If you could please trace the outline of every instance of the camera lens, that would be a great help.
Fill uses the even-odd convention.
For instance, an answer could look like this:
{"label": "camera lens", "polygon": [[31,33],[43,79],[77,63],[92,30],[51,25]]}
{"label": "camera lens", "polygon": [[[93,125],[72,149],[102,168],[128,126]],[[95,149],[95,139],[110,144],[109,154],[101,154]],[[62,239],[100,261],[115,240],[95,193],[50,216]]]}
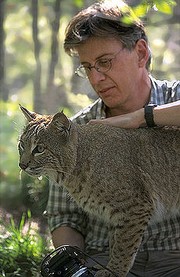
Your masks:
{"label": "camera lens", "polygon": [[72,275],[68,277],[94,277],[94,275],[85,267],[82,268]]}
{"label": "camera lens", "polygon": [[87,273],[87,269],[88,268],[84,267],[80,269],[70,277],[78,277],[83,276],[81,277],[89,276],[85,273]]}
{"label": "camera lens", "polygon": [[55,250],[46,257],[45,258],[42,263],[41,268],[41,275],[44,277],[51,277],[49,276],[58,277],[92,277],[94,276],[84,264],[84,260],[80,251],[69,246],[63,246],[58,249]]}

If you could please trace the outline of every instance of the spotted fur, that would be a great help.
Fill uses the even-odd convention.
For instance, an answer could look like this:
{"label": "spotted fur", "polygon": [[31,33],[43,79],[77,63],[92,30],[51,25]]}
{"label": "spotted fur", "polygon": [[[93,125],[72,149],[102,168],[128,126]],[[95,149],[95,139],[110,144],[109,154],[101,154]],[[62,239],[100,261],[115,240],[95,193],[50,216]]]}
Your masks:
{"label": "spotted fur", "polygon": [[[77,203],[87,212],[102,218],[109,225],[110,251],[110,258],[108,267],[121,277],[125,277],[133,264],[134,259],[141,242],[143,234],[150,220],[155,221],[167,215],[178,213],[180,209],[180,132],[179,128],[143,128],[135,130],[117,128],[101,125],[78,125],[71,122],[62,112],[52,116],[38,115],[20,107],[29,121],[19,140],[20,166],[24,171],[33,176],[47,175],[55,181],[64,185]],[[96,276],[112,276],[105,270],[99,272]]]}

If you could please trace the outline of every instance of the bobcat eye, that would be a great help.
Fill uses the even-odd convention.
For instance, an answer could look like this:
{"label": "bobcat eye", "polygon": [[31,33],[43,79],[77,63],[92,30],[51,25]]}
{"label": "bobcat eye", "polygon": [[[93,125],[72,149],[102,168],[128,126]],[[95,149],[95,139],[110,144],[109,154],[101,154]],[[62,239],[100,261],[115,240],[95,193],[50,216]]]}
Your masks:
{"label": "bobcat eye", "polygon": [[45,149],[43,145],[38,145],[37,147],[37,151],[40,153],[42,153],[44,150]]}
{"label": "bobcat eye", "polygon": [[40,154],[44,152],[45,148],[43,145],[37,145],[32,152],[35,156],[35,154]]}

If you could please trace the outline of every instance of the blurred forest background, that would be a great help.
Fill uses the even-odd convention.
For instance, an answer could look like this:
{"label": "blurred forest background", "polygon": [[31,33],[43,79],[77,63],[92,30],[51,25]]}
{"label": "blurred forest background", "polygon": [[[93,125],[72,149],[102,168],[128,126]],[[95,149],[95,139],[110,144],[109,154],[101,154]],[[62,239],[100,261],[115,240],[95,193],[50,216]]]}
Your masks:
{"label": "blurred forest background", "polygon": [[[2,227],[4,219],[11,218],[11,214],[17,218],[27,211],[27,217],[40,218],[39,227],[43,233],[47,222],[43,220],[42,214],[46,204],[48,192],[48,185],[46,180],[38,181],[24,175],[20,178],[20,171],[18,167],[17,141],[24,124],[24,119],[19,109],[19,103],[32,110],[42,113],[54,113],[61,109],[70,116],[93,101],[96,97],[87,81],[74,75],[74,71],[78,64],[78,60],[70,58],[64,53],[63,46],[64,32],[68,22],[80,9],[96,1],[89,0],[28,0],[0,0],[0,214]],[[157,0],[149,1],[127,0],[138,16],[142,16],[145,25],[153,55],[152,74],[159,79],[180,79],[179,67],[180,59],[180,0],[173,1],[177,4],[169,7],[169,1]],[[21,220],[20,232],[24,223],[24,216]],[[11,219],[11,227],[15,228],[13,221]],[[1,259],[1,247],[0,249],[0,261]],[[8,275],[12,276],[23,276],[21,275]],[[30,216],[28,209],[32,212]],[[147,5],[151,3],[151,8]]]}

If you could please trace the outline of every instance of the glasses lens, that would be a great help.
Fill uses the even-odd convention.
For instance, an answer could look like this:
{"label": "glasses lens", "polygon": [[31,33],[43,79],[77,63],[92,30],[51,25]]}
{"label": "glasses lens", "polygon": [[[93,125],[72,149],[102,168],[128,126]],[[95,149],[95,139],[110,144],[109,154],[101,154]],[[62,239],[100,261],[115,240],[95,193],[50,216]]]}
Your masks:
{"label": "glasses lens", "polygon": [[111,60],[109,59],[101,59],[97,61],[95,65],[95,67],[97,71],[102,73],[106,72],[110,69],[111,65]]}
{"label": "glasses lens", "polygon": [[110,70],[111,66],[111,60],[113,59],[101,59],[97,61],[96,62],[94,66],[87,67],[87,66],[80,65],[75,72],[78,76],[83,78],[87,78],[89,73],[90,73],[91,69],[93,68],[97,69],[95,70],[102,73],[108,72],[106,71]]}
{"label": "glasses lens", "polygon": [[82,66],[80,66],[76,69],[75,74],[76,74],[80,77],[85,78],[87,78],[87,71],[85,67],[81,65]]}

